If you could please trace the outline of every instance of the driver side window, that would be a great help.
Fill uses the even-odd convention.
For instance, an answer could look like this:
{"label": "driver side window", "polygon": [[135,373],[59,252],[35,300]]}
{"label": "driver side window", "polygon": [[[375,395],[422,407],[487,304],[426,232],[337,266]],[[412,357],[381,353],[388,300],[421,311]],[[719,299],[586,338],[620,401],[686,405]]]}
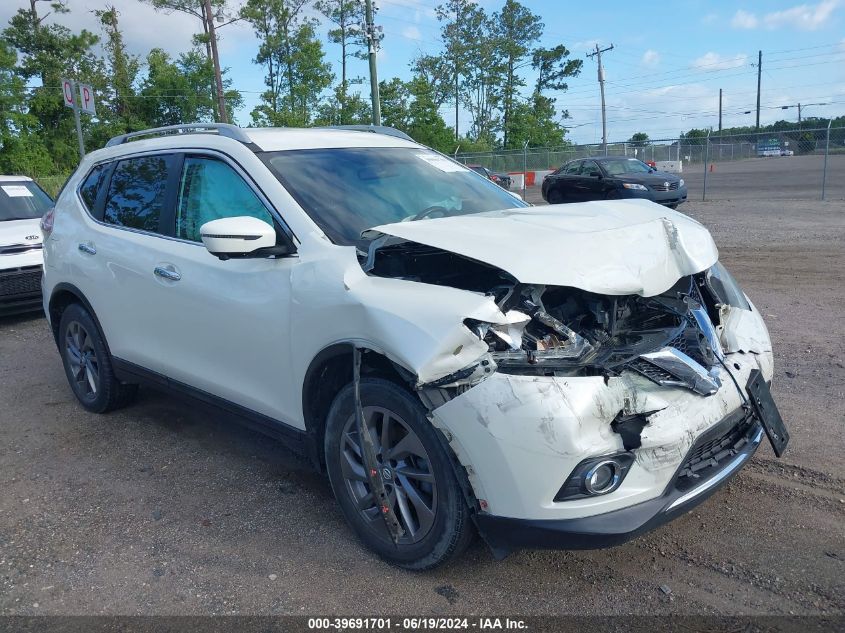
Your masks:
{"label": "driver side window", "polygon": [[185,157],[178,193],[176,216],[176,237],[197,242],[201,242],[200,227],[206,222],[227,217],[244,216],[254,217],[273,225],[273,218],[262,202],[242,178],[226,163],[213,157]]}
{"label": "driver side window", "polygon": [[598,165],[593,161],[583,161],[581,170],[580,174],[584,176],[590,176],[591,173],[600,171]]}
{"label": "driver side window", "polygon": [[577,175],[579,172],[582,162],[583,161],[576,161],[566,166],[563,172],[566,175]]}

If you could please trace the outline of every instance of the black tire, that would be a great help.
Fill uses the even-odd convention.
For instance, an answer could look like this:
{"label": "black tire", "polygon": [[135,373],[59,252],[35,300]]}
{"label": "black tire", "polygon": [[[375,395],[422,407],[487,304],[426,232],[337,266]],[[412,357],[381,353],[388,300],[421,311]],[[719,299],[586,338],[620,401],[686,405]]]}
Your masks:
{"label": "black tire", "polygon": [[562,193],[556,188],[551,188],[547,193],[547,202],[550,204],[560,204],[564,202],[564,197]]}
{"label": "black tire", "polygon": [[679,203],[673,203],[675,204],[671,204],[667,205],[670,209],[677,210],[679,206]]}
{"label": "black tire", "polygon": [[[360,458],[360,447],[354,415],[354,395],[351,383],[343,388],[335,398],[328,414],[324,447],[328,474],[335,496],[348,523],[366,546],[390,563],[409,570],[426,570],[436,567],[461,554],[472,541],[474,534],[472,521],[449,457],[435,429],[427,419],[424,408],[410,393],[393,383],[382,379],[367,377],[360,380],[361,399],[368,427],[373,428],[381,471],[395,469],[385,481],[397,516],[406,532],[398,544],[394,544],[371,496]],[[382,434],[387,425],[387,441]],[[401,460],[389,459],[401,455],[405,455]],[[412,473],[413,477],[404,477],[404,473]],[[430,476],[431,483],[422,479]],[[433,518],[427,513],[430,506]],[[389,447],[382,452],[382,445]]]}
{"label": "black tire", "polygon": [[59,348],[67,378],[72,391],[84,408],[95,413],[104,413],[124,406],[132,400],[137,392],[137,385],[120,382],[114,374],[111,359],[106,345],[92,316],[82,305],[75,303],[68,306],[62,313],[59,326]]}

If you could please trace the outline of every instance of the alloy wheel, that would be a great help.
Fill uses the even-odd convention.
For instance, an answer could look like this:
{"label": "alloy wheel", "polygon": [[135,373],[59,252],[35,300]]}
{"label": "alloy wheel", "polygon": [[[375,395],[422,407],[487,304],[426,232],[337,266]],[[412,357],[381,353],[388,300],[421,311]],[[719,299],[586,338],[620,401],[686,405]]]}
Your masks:
{"label": "alloy wheel", "polygon": [[[385,408],[372,406],[363,408],[365,425],[372,437],[376,450],[378,476],[382,478],[391,505],[405,532],[398,543],[403,544],[417,543],[428,534],[434,523],[437,504],[437,487],[429,456],[420,438],[399,415]],[[363,462],[356,420],[354,415],[346,422],[340,444],[340,462],[346,487],[367,527],[384,540],[391,540],[375,498],[370,489],[370,485]]]}
{"label": "alloy wheel", "polygon": [[72,383],[79,396],[84,399],[89,400],[96,399],[100,386],[99,362],[94,345],[94,341],[84,326],[77,321],[71,321],[66,328],[65,341],[65,351]]}

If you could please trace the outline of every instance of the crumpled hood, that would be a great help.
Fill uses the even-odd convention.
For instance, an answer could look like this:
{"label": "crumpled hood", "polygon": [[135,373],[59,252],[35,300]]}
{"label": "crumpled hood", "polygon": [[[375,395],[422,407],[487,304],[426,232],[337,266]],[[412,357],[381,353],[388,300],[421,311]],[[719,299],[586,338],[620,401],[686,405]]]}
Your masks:
{"label": "crumpled hood", "polygon": [[682,277],[705,270],[718,260],[718,251],[707,229],[689,217],[648,201],[640,200],[621,200],[511,209],[485,213],[389,224],[374,227],[366,234],[381,233],[438,248],[498,267],[524,283],[576,287],[597,294],[654,296],[668,290]]}

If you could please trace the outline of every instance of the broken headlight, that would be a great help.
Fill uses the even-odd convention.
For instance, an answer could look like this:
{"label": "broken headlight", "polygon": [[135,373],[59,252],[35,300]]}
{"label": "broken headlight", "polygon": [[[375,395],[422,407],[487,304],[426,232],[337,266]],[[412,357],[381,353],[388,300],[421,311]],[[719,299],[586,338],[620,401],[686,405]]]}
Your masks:
{"label": "broken headlight", "polygon": [[726,305],[746,310],[752,310],[745,295],[736,281],[724,266],[719,261],[709,269],[704,273],[704,281],[706,286],[718,304]]}
{"label": "broken headlight", "polygon": [[553,366],[576,367],[580,366],[585,358],[589,357],[593,349],[589,341],[549,314],[539,306],[525,299],[521,306],[522,310],[511,310],[506,314],[507,320],[504,324],[495,324],[468,320],[464,323],[483,340],[487,343],[490,355],[495,361],[500,371],[505,371],[509,368],[517,368]]}

